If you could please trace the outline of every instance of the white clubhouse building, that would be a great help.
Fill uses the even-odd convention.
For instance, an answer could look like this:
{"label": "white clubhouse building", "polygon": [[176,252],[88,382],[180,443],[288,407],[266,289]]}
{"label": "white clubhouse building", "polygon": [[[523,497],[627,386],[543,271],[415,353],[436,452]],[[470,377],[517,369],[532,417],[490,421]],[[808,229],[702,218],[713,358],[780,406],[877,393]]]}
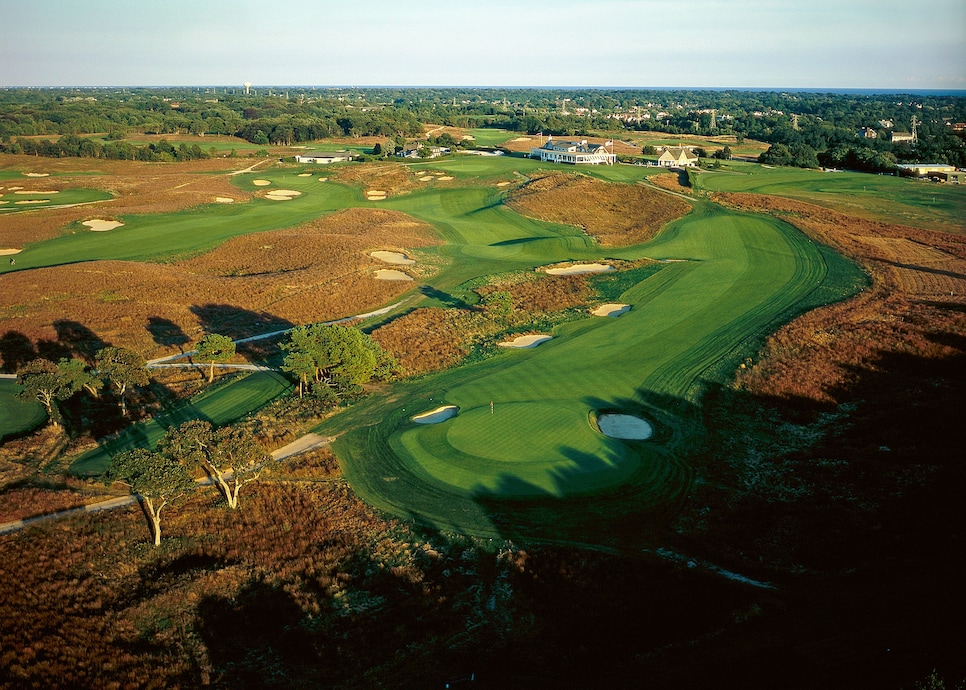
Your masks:
{"label": "white clubhouse building", "polygon": [[603,164],[612,165],[616,163],[617,157],[614,153],[608,151],[606,146],[612,142],[605,144],[589,144],[586,140],[576,141],[555,141],[552,136],[548,136],[547,142],[538,148],[531,148],[530,158],[538,158],[543,162],[563,163],[572,164]]}

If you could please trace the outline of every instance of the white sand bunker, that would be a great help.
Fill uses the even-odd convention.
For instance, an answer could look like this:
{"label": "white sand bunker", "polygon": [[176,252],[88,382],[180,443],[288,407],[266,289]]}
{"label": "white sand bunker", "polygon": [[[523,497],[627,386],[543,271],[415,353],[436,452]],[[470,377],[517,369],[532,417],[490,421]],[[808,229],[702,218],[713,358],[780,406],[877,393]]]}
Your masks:
{"label": "white sand bunker", "polygon": [[440,176],[439,175],[438,180],[443,181],[450,181],[454,179],[454,177],[452,176]]}
{"label": "white sand bunker", "polygon": [[57,190],[25,190],[23,191],[16,191],[15,194],[22,195],[40,194],[47,195],[52,195],[60,192]]}
{"label": "white sand bunker", "polygon": [[415,260],[410,259],[404,254],[399,252],[383,251],[375,251],[370,253],[370,256],[386,263],[397,265],[411,265],[416,263]]}
{"label": "white sand bunker", "polygon": [[508,181],[502,181],[504,182],[500,182],[495,186],[500,187],[505,187],[511,185],[512,183]]}
{"label": "white sand bunker", "polygon": [[26,172],[22,175],[29,177],[45,177],[49,176],[49,173]]}
{"label": "white sand bunker", "polygon": [[50,202],[50,199],[39,199],[35,200],[24,200],[13,202],[17,205],[40,204],[42,204]]}
{"label": "white sand bunker", "polygon": [[624,304],[619,304],[610,303],[601,305],[592,311],[591,313],[596,316],[609,317],[618,317],[631,309],[630,305]]}
{"label": "white sand bunker", "polygon": [[0,248],[0,255],[11,255],[18,254],[23,250],[16,248]]}
{"label": "white sand bunker", "polygon": [[434,424],[439,423],[456,416],[459,408],[454,405],[437,407],[435,410],[412,417],[413,422],[421,424]]}
{"label": "white sand bunker", "polygon": [[430,181],[434,179],[434,177],[430,175],[426,176],[425,176],[418,178],[420,182],[425,182]]}
{"label": "white sand bunker", "polygon": [[516,348],[533,348],[551,339],[554,336],[546,335],[527,335],[525,336],[520,336],[511,341],[505,341],[497,344],[501,347]]}
{"label": "white sand bunker", "polygon": [[597,425],[602,434],[613,438],[631,440],[647,440],[653,435],[653,429],[650,423],[643,419],[635,416],[622,414],[602,414],[597,419]]}
{"label": "white sand bunker", "polygon": [[302,173],[297,175],[299,176],[297,177],[308,177],[312,176],[312,173]]}
{"label": "white sand bunker", "polygon": [[382,190],[367,190],[366,195],[367,199],[371,201],[381,200],[385,200],[388,195],[386,191]]}
{"label": "white sand bunker", "polygon": [[588,273],[605,272],[617,270],[613,266],[596,263],[590,264],[576,264],[572,266],[559,268],[547,269],[545,272],[550,275],[567,275]]}
{"label": "white sand bunker", "polygon": [[378,280],[393,281],[413,281],[413,278],[402,271],[386,269],[380,269],[375,271],[375,277]]}
{"label": "white sand bunker", "polygon": [[252,184],[256,186],[267,186],[271,185],[271,181],[262,179],[255,179],[257,180],[253,180]]}
{"label": "white sand bunker", "polygon": [[287,201],[303,194],[300,191],[283,189],[276,189],[266,194],[266,198],[275,201]]}
{"label": "white sand bunker", "polygon": [[97,232],[102,232],[111,230],[123,226],[124,224],[118,221],[104,220],[95,219],[82,222],[82,225],[86,226],[91,230]]}
{"label": "white sand bunker", "polygon": [[326,177],[321,177],[317,179],[320,182],[325,182],[329,179]]}
{"label": "white sand bunker", "polygon": [[227,197],[216,197],[215,199],[216,203],[224,203],[226,204],[235,202],[235,199]]}

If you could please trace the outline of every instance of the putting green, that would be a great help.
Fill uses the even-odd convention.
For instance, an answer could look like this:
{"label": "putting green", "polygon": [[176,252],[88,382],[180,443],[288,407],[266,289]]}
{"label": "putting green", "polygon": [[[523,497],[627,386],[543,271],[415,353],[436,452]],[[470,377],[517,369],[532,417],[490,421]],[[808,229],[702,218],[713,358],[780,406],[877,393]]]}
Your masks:
{"label": "putting green", "polygon": [[[613,443],[592,429],[583,405],[573,402],[500,404],[491,411],[489,405],[461,411],[456,417],[431,427],[406,429],[399,434],[398,446],[431,479],[459,491],[495,491],[514,496],[554,495],[559,496],[591,492],[621,483],[639,469],[639,456],[623,444]],[[569,434],[561,435],[569,444],[533,443],[534,438],[550,439],[565,428],[571,428]],[[508,490],[503,480],[511,476],[516,480]]]}

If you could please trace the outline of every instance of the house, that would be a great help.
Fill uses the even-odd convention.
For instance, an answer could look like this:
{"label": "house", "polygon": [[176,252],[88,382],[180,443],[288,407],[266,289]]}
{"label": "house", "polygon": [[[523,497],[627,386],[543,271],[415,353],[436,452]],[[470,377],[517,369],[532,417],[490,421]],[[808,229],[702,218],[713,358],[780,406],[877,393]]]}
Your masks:
{"label": "house", "polygon": [[691,167],[697,165],[698,161],[698,157],[689,147],[665,147],[657,159],[657,165],[661,167]]}
{"label": "house", "polygon": [[326,164],[350,161],[357,156],[357,153],[352,151],[330,151],[328,152],[315,152],[298,154],[295,157],[296,162],[301,163]]}
{"label": "house", "polygon": [[912,142],[916,142],[916,137],[914,134],[910,133],[899,132],[893,131],[890,139],[891,143]]}
{"label": "house", "polygon": [[585,139],[578,142],[570,141],[554,140],[552,136],[548,136],[547,142],[538,148],[531,148],[530,158],[538,158],[543,162],[574,164],[589,164],[593,165],[602,164],[613,165],[618,158],[615,154],[607,150],[606,146],[613,146],[613,142],[609,141],[604,144],[598,144],[588,143]]}
{"label": "house", "polygon": [[[448,147],[413,144],[409,144],[394,155],[403,158],[434,158],[451,153],[451,149]],[[421,155],[425,148],[425,152]]]}
{"label": "house", "polygon": [[874,128],[866,127],[862,127],[859,131],[859,136],[866,139],[877,139],[877,132]]}

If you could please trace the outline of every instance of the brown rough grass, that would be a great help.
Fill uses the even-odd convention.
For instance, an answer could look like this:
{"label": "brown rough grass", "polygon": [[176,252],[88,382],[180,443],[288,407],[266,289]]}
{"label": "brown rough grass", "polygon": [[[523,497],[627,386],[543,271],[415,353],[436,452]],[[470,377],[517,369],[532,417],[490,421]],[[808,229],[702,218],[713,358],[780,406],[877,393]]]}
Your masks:
{"label": "brown rough grass", "polygon": [[192,343],[207,331],[242,337],[284,326],[339,318],[377,307],[410,289],[410,283],[374,280],[374,270],[384,265],[368,256],[372,249],[403,251],[437,242],[432,228],[401,213],[382,209],[348,209],[291,229],[254,234],[232,239],[208,254],[171,265],[113,261],[100,261],[5,274],[0,295],[0,337],[15,331],[35,342],[42,341],[72,347],[64,338],[64,322],[75,324],[107,343],[136,349],[150,357],[174,350],[156,342],[148,327],[152,320],[167,320]]}
{"label": "brown rough grass", "polygon": [[508,204],[519,212],[542,220],[579,226],[605,246],[626,246],[641,243],[655,236],[665,224],[686,214],[691,209],[687,202],[642,186],[608,183],[580,175],[561,173],[552,173],[536,177],[510,195]]}
{"label": "brown rough grass", "polygon": [[858,371],[872,369],[883,351],[912,353],[927,359],[951,358],[957,350],[934,333],[966,335],[966,237],[852,217],[816,205],[774,197],[742,193],[715,195],[717,201],[742,209],[776,214],[815,239],[829,245],[860,263],[868,272],[873,283],[868,290],[851,300],[811,311],[789,323],[768,339],[755,365],[739,370],[738,384],[756,394],[840,404],[834,392],[848,390]]}

